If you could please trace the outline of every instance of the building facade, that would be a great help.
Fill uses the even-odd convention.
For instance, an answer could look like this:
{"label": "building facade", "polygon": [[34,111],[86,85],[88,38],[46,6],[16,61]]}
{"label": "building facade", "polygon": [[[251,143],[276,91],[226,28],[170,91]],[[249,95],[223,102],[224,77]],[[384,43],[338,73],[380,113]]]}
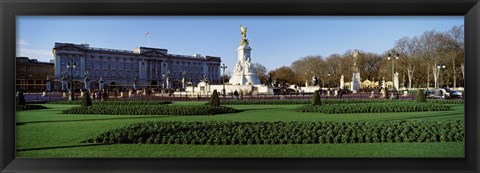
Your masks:
{"label": "building facade", "polygon": [[54,63],[40,62],[35,59],[30,59],[27,57],[16,57],[16,87],[17,91],[37,92],[46,91],[46,86],[47,80],[49,77],[53,79],[54,73]]}
{"label": "building facade", "polygon": [[[55,81],[61,86],[57,85],[54,87],[62,90],[61,83],[66,81],[72,79],[74,89],[84,89],[85,83],[89,83],[92,89],[99,89],[101,79],[105,87],[110,88],[170,88],[177,89],[184,88],[190,82],[194,85],[198,84],[201,80],[206,78],[212,83],[220,83],[220,67],[221,57],[205,56],[197,54],[192,56],[169,54],[167,49],[140,47],[133,50],[124,50],[97,48],[91,47],[87,44],[56,43],[53,49],[55,69]],[[67,68],[67,63],[76,64],[76,68]],[[88,75],[88,79],[84,78]],[[66,88],[70,88],[69,84]]]}

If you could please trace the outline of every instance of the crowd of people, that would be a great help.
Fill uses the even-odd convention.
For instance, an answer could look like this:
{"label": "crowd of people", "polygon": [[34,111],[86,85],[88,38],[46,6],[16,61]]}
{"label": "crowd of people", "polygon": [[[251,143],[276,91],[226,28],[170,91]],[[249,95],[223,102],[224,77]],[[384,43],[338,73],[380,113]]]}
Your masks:
{"label": "crowd of people", "polygon": [[[106,88],[101,90],[97,89],[93,89],[88,91],[89,96],[91,97],[93,101],[107,101],[110,97],[117,98],[133,98],[137,96],[150,96],[155,93],[166,94],[168,94],[168,96],[172,96],[174,92],[174,89],[151,88],[141,88],[137,89],[131,88],[114,88],[112,89]],[[62,98],[67,98],[69,93],[71,92],[68,91],[64,91],[63,94]],[[85,90],[80,90],[81,96],[83,96]]]}

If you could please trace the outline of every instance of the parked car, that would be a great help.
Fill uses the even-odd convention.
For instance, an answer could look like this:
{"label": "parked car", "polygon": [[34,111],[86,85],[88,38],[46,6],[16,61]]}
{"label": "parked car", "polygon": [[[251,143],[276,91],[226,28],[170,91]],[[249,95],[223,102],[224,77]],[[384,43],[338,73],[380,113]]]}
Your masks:
{"label": "parked car", "polygon": [[277,88],[273,89],[274,96],[275,95],[292,95],[297,94],[299,93],[295,90],[290,88],[284,88],[282,93],[281,89],[282,90],[283,89]]}
{"label": "parked car", "polygon": [[450,88],[444,88],[446,92],[450,93],[449,94],[449,98],[461,98],[463,95],[464,94],[460,92],[455,90],[451,90]]}
{"label": "parked car", "polygon": [[462,98],[463,94],[464,93],[454,90],[449,90],[451,91],[446,91],[450,93],[450,98]]}
{"label": "parked car", "polygon": [[445,90],[447,89],[439,88],[434,88],[436,89],[428,90],[425,92],[427,98],[438,99],[445,99],[450,97],[450,93]]}
{"label": "parked car", "polygon": [[432,92],[431,90],[425,90],[424,92],[425,96],[428,96],[433,93]]}

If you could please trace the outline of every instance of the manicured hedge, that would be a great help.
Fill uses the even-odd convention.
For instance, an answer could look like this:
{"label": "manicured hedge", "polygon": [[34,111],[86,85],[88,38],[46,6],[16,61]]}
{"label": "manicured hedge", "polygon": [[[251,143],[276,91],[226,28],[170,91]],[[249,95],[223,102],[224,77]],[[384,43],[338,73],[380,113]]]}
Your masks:
{"label": "manicured hedge", "polygon": [[82,101],[80,100],[73,100],[71,101],[50,101],[46,103],[51,104],[67,104],[76,105],[80,105]]}
{"label": "manicured hedge", "polygon": [[380,121],[376,122],[148,122],[130,125],[109,131],[85,141],[91,143],[120,144],[197,144],[220,145],[255,144],[313,144],[336,143],[382,143],[405,142],[460,142],[464,141],[464,130],[463,121],[394,121],[384,122]]}
{"label": "manicured hedge", "polygon": [[418,89],[416,95],[416,101],[419,102],[427,102],[426,95],[425,97],[424,90],[422,89]]}
{"label": "manicured hedge", "polygon": [[47,109],[47,107],[41,105],[27,104],[25,105],[20,105],[16,107],[16,111],[31,110],[43,109]]}
{"label": "manicured hedge", "polygon": [[437,99],[435,100],[429,100],[426,102],[431,103],[447,104],[464,104],[464,100],[458,99],[453,100],[445,99]]}
{"label": "manicured hedge", "polygon": [[222,106],[218,107],[214,107],[201,105],[197,106],[175,105],[131,105],[127,106],[121,105],[96,105],[88,107],[74,107],[63,111],[64,114],[97,114],[120,115],[210,115],[226,113],[234,113],[239,111],[237,109]]}
{"label": "manicured hedge", "polygon": [[313,97],[312,98],[312,102],[311,104],[315,106],[319,106],[323,103],[321,103],[321,98],[319,92],[320,92],[319,90],[315,90],[314,93]]}
{"label": "manicured hedge", "polygon": [[[306,104],[312,104],[312,100],[239,100],[235,101],[229,101],[221,102],[222,105],[285,105]],[[323,99],[321,104],[343,104],[358,103],[387,102],[405,102],[407,101],[389,100],[367,99]]]}
{"label": "manicured hedge", "polygon": [[312,102],[309,100],[244,100],[228,101],[224,101],[220,99],[222,105],[286,105],[305,104],[309,104]]}
{"label": "manicured hedge", "polygon": [[408,102],[386,102],[384,103],[367,103],[345,104],[325,104],[321,106],[308,105],[297,108],[296,111],[301,112],[317,112],[329,114],[357,113],[376,113],[399,112],[408,112],[431,111],[449,111],[451,107],[443,104],[426,103]]}
{"label": "manicured hedge", "polygon": [[93,103],[95,104],[100,105],[121,105],[125,106],[134,105],[161,105],[170,104],[173,102],[169,101],[102,101],[98,102]]}
{"label": "manicured hedge", "polygon": [[[169,101],[99,101],[97,102],[92,102],[94,106],[95,105],[125,105],[123,106],[132,105],[157,105],[170,104],[173,102]],[[65,104],[80,105],[82,101],[78,100],[74,100],[76,101],[55,101],[49,102],[47,103],[54,104]]]}
{"label": "manicured hedge", "polygon": [[[220,103],[223,105],[287,105],[306,104],[310,104],[313,102],[310,100],[238,100],[236,101],[224,101]],[[414,100],[394,100],[372,99],[322,99],[322,104],[342,104],[365,103],[385,103],[396,102],[394,103],[403,102],[417,102]],[[462,104],[465,102],[462,100],[428,100],[427,102],[435,103],[448,104]]]}

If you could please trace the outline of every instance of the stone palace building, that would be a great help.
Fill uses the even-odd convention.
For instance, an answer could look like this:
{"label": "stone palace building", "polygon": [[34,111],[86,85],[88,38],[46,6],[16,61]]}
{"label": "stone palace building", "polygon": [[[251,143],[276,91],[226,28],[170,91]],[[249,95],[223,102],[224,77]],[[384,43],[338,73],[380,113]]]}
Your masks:
{"label": "stone palace building", "polygon": [[[192,56],[169,54],[167,49],[140,47],[133,50],[123,50],[99,48],[91,47],[87,44],[56,43],[53,49],[54,59],[54,74],[55,78],[54,89],[58,90],[62,88],[62,83],[67,84],[66,88],[70,88],[70,79],[73,79],[72,83],[75,90],[84,89],[85,82],[89,83],[90,89],[98,89],[101,80],[105,88],[172,88],[177,89],[185,87],[189,81],[194,85],[198,84],[202,79],[206,78],[213,84],[221,82],[220,68],[221,58],[212,56],[204,56],[197,54]],[[67,68],[68,63],[76,63],[76,68]]]}

